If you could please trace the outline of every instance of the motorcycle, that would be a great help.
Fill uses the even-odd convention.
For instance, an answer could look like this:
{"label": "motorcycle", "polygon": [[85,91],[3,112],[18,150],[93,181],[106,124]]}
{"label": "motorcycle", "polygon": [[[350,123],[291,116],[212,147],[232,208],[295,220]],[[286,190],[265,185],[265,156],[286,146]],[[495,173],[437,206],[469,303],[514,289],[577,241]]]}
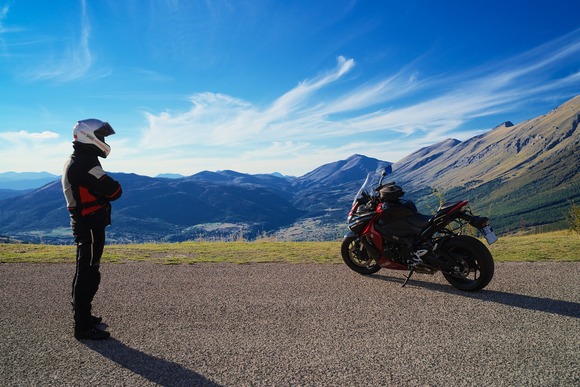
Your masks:
{"label": "motorcycle", "polygon": [[488,218],[474,215],[469,207],[469,201],[464,200],[442,204],[433,216],[420,214],[412,201],[401,199],[405,192],[394,182],[383,184],[383,180],[391,171],[389,166],[382,173],[377,187],[372,190],[371,173],[357,192],[347,219],[349,231],[345,236],[341,245],[341,254],[344,261],[349,268],[360,274],[369,275],[377,272],[382,268],[408,271],[403,286],[407,284],[413,273],[433,274],[439,271],[452,286],[463,291],[478,291],[488,285],[494,275],[494,260],[488,248],[477,238],[463,234],[464,227],[469,224],[479,231],[491,246],[497,239]]}

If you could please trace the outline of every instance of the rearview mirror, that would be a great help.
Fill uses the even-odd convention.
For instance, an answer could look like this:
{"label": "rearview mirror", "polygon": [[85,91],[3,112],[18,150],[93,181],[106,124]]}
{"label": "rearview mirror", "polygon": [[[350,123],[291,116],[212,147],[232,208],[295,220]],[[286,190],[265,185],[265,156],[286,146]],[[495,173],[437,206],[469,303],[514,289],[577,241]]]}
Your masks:
{"label": "rearview mirror", "polygon": [[391,164],[387,166],[383,171],[382,176],[386,176],[392,173],[392,166]]}

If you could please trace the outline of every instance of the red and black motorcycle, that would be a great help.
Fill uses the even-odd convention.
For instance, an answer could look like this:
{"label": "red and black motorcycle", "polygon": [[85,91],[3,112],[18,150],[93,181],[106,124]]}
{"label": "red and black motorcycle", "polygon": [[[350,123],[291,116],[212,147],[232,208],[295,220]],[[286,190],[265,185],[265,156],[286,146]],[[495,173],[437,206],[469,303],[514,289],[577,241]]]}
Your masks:
{"label": "red and black motorcycle", "polygon": [[434,216],[419,214],[413,202],[401,199],[404,194],[403,189],[393,182],[383,184],[384,177],[388,175],[390,166],[382,173],[377,187],[371,191],[371,173],[367,178],[355,197],[348,219],[349,233],[345,236],[341,246],[341,254],[346,264],[357,273],[368,275],[375,273],[382,268],[409,271],[402,286],[405,286],[414,272],[432,274],[440,270],[449,283],[456,288],[466,291],[478,291],[488,285],[494,275],[494,261],[488,248],[477,238],[462,234],[465,225],[469,224],[478,230],[491,245],[498,239],[490,226],[488,218],[474,215],[469,208],[469,202],[465,200],[441,205]]}

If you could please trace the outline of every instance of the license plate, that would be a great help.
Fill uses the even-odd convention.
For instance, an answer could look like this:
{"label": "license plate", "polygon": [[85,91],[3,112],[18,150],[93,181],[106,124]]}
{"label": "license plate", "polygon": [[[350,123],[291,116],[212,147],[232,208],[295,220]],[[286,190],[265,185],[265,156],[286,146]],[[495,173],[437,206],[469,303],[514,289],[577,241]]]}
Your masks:
{"label": "license plate", "polygon": [[489,225],[480,230],[485,238],[490,245],[497,241],[498,238],[497,237],[494,232],[492,228]]}

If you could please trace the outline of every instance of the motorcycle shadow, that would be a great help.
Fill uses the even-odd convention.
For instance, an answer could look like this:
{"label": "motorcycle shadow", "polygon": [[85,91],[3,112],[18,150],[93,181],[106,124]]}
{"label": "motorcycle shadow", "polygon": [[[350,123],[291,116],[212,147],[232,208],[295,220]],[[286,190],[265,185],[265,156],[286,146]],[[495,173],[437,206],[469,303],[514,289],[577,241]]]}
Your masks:
{"label": "motorcycle shadow", "polygon": [[[526,295],[485,289],[478,292],[467,292],[456,289],[450,285],[418,280],[419,279],[411,278],[405,287],[419,287],[434,291],[485,301],[493,302],[513,307],[555,314],[568,317],[580,318],[580,303]],[[369,278],[400,284],[404,284],[405,278],[399,277],[392,277],[379,274],[371,274]]]}

